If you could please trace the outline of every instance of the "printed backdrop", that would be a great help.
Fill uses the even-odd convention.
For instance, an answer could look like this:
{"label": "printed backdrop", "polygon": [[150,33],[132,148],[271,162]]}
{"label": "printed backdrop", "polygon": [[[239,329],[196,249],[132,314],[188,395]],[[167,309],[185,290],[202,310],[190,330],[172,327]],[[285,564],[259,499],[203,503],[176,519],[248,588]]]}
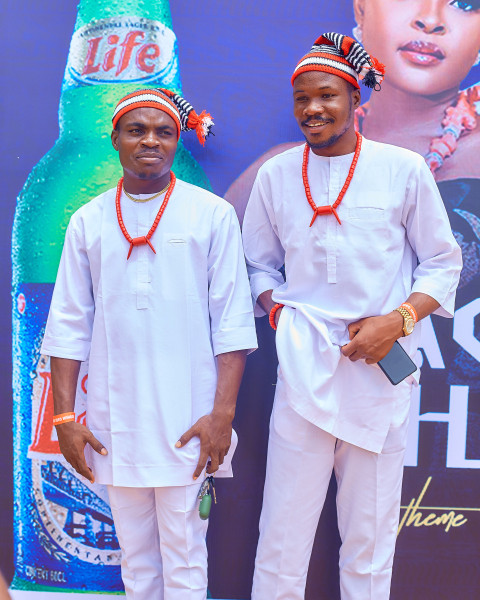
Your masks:
{"label": "printed backdrop", "polygon": [[[87,110],[78,93],[123,71],[121,60],[136,57],[137,67],[150,77],[149,83],[181,85],[185,96],[197,109],[206,108],[215,118],[215,135],[203,149],[186,136],[184,147],[192,153],[177,167],[222,195],[258,156],[279,143],[301,141],[291,113],[290,71],[323,31],[350,32],[355,24],[352,0],[291,2],[267,0],[228,2],[216,0],[170,2],[171,22],[166,1],[124,1],[132,9],[123,16],[149,18],[163,37],[157,53],[153,28],[141,19],[104,20],[92,30],[91,24],[111,2],[89,0],[82,3],[89,18],[77,32],[63,89],[81,121],[87,150],[75,130],[33,173],[17,210],[13,251],[14,283],[11,297],[11,235],[17,198],[29,174],[58,139],[59,105],[63,78],[78,11],[73,0],[5,1],[0,10],[3,91],[1,109],[3,149],[1,166],[4,189],[0,242],[4,283],[0,298],[0,332],[4,357],[0,364],[2,411],[0,438],[1,497],[0,502],[0,567],[15,589],[35,594],[41,590],[121,590],[116,539],[103,490],[84,486],[61,460],[49,423],[49,364],[38,350],[59,254],[50,239],[63,237],[57,211],[68,214],[66,178],[73,187],[72,196],[92,195],[99,170],[118,177],[111,153],[105,158],[95,154],[108,137],[111,106],[102,107],[102,96]],[[480,597],[480,470],[479,210],[480,182],[470,173],[458,174],[439,185],[466,262],[455,320],[428,320],[424,346],[417,359],[422,365],[422,385],[413,399],[402,504],[402,515],[392,587],[392,600],[473,600]],[[249,599],[265,468],[268,424],[273,399],[276,365],[273,335],[264,319],[257,321],[260,349],[250,356],[239,399],[235,428],[241,438],[234,462],[235,479],[217,484],[219,503],[213,508],[209,533],[211,594],[214,598]],[[339,598],[337,561],[340,542],[335,519],[335,485],[333,481],[317,534],[307,587],[307,599],[334,600]],[[412,22],[432,18],[425,5],[436,5],[448,34],[464,19],[479,19],[479,3],[383,0],[412,14]],[[468,76],[459,84],[462,89],[480,80],[480,69],[470,61],[456,70]],[[90,60],[88,76],[96,81],[82,80],[82,66]],[[79,399],[85,396],[88,380],[80,378]],[[388,29],[388,15],[377,27],[377,35]],[[128,47],[129,31],[142,31]],[[416,56],[419,70],[428,58]],[[11,320],[13,297],[13,363]],[[64,108],[62,119],[73,118]]]}

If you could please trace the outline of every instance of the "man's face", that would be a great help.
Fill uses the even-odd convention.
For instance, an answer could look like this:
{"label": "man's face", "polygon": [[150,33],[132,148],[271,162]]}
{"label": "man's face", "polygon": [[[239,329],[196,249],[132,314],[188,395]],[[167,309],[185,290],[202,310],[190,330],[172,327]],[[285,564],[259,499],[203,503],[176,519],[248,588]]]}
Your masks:
{"label": "man's face", "polygon": [[354,123],[354,110],[360,105],[360,92],[341,77],[329,73],[318,71],[310,71],[301,74],[295,79],[293,87],[294,109],[294,115],[300,128],[313,152],[324,154],[323,149],[329,149],[328,154],[335,154],[342,144],[342,137],[345,133],[353,131]]}
{"label": "man's face", "polygon": [[168,184],[168,176],[174,159],[177,146],[177,130],[174,120],[164,112],[155,108],[142,107],[130,111],[121,117],[111,136],[113,146],[119,153],[119,158],[124,171],[124,183],[127,190],[133,193],[147,192],[156,187],[165,180]]}

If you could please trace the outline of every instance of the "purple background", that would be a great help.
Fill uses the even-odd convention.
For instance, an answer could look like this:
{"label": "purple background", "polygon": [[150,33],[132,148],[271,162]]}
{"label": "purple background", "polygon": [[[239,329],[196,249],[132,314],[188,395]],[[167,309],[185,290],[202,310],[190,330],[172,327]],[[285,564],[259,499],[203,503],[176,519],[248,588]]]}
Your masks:
{"label": "purple background", "polygon": [[[295,2],[263,0],[234,3],[206,0],[200,3],[184,0],[171,3],[173,27],[178,40],[179,58],[184,95],[198,109],[206,108],[216,119],[215,135],[203,149],[185,135],[185,144],[207,172],[215,192],[222,195],[234,179],[261,153],[279,142],[300,139],[291,112],[291,89],[289,80],[293,66],[321,32],[335,30],[349,33],[353,24],[351,0]],[[0,248],[3,282],[0,294],[0,336],[4,358],[0,364],[1,391],[0,448],[1,487],[0,502],[0,567],[9,580],[13,574],[11,408],[10,244],[15,200],[33,166],[50,149],[58,135],[58,104],[65,65],[76,16],[74,0],[26,0],[21,3],[5,0],[0,9],[2,32],[0,40],[2,90],[0,115],[3,146],[1,172],[5,190],[0,221]],[[218,483],[220,502],[210,528],[211,556],[211,589],[215,597],[249,598],[262,489],[268,425],[275,375],[272,335],[264,320],[258,322],[261,350],[252,355],[242,387],[236,425],[240,438],[234,482]],[[400,537],[391,599],[404,600],[452,599],[473,600],[480,597],[479,518],[472,517],[470,527],[445,533],[442,529],[409,529]],[[477,470],[445,470],[446,425],[422,424],[422,444],[418,469],[407,469],[403,502],[418,494],[428,476],[434,474],[438,506],[445,502],[442,489],[457,490],[451,505],[478,506],[479,490]],[[308,586],[310,599],[338,599],[337,566],[339,541],[335,523],[334,487],[332,487],[319,527]],[[427,369],[425,373],[440,391],[428,401],[425,410],[448,411],[447,391],[440,377]],[[468,447],[472,458],[480,458],[478,442]],[[478,67],[469,74],[468,84],[480,79]],[[478,408],[472,414],[472,424],[478,427]]]}

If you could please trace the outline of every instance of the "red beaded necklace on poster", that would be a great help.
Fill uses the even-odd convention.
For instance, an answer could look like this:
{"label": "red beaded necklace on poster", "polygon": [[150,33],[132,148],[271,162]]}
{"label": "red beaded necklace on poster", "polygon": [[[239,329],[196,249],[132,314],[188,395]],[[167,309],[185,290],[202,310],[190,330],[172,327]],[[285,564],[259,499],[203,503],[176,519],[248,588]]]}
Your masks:
{"label": "red beaded necklace on poster", "polygon": [[341,226],[340,219],[336,210],[340,204],[344,196],[347,191],[353,177],[361,149],[362,141],[362,137],[360,133],[356,132],[357,139],[354,156],[344,185],[333,205],[319,206],[317,207],[313,200],[308,180],[309,147],[307,143],[304,150],[302,168],[302,177],[306,196],[308,201],[314,212],[310,227],[313,225],[317,216],[320,215],[333,214]]}
{"label": "red beaded necklace on poster", "polygon": [[118,222],[121,230],[124,236],[130,244],[127,261],[130,257],[134,246],[147,244],[156,255],[156,252],[150,240],[157,227],[170,198],[175,186],[176,178],[173,172],[170,170],[170,183],[163,201],[157,214],[152,226],[146,235],[135,238],[131,237],[128,232],[123,221],[121,210],[121,205],[120,201],[123,184],[123,176],[119,181],[117,185],[116,198],[115,203]]}
{"label": "red beaded necklace on poster", "polygon": [[[441,135],[432,139],[430,143],[429,150],[425,157],[427,164],[434,175],[443,165],[446,159],[452,156],[456,150],[461,136],[471,131],[477,127],[477,116],[479,113],[478,104],[480,100],[480,85],[477,84],[459,92],[454,104],[447,108],[441,123],[442,127],[442,131]],[[362,130],[364,120],[368,113],[369,107],[369,103],[367,102],[355,111],[355,128],[358,132]]]}

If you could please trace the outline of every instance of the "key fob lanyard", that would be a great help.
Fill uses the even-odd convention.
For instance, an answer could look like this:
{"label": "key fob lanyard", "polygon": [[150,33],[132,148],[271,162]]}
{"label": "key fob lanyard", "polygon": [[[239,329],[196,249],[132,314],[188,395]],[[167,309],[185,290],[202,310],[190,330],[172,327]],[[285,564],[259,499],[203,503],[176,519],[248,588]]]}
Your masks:
{"label": "key fob lanyard", "polygon": [[216,496],[214,479],[213,475],[205,478],[205,479],[201,486],[197,497],[200,501],[199,506],[199,515],[202,520],[206,520],[209,518],[212,502],[212,495],[215,504],[217,503]]}

